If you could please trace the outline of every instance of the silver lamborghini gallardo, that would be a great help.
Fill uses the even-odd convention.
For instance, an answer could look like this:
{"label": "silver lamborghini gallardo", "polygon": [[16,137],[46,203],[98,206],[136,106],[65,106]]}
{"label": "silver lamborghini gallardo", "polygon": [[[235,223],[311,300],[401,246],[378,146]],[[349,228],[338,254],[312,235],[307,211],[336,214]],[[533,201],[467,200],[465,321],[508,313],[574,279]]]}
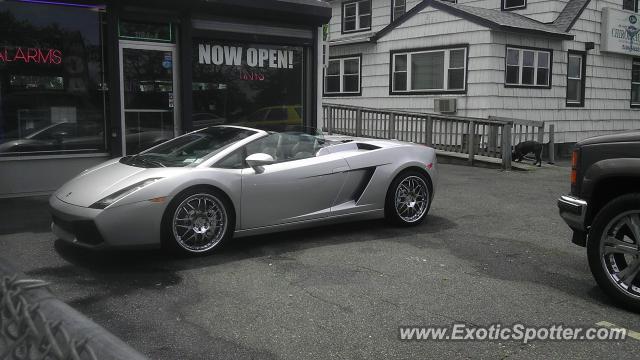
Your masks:
{"label": "silver lamborghini gallardo", "polygon": [[273,132],[237,126],[215,126],[186,134],[135,155],[111,160],[83,172],[63,186],[51,196],[52,230],[60,239],[89,248],[144,246],[164,246],[187,253],[202,253],[211,251],[230,238],[355,219],[385,218],[398,225],[412,225],[420,223],[429,211],[436,187],[436,158],[434,149],[425,146],[397,141],[321,135],[304,131]]}

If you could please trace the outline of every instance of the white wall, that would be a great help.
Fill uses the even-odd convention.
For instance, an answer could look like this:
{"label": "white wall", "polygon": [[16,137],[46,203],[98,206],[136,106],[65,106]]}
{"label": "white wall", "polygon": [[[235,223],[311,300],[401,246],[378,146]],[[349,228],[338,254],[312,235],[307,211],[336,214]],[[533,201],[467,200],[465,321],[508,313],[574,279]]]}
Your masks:
{"label": "white wall", "polygon": [[[433,98],[450,96],[458,99],[458,115],[477,117],[500,116],[531,120],[542,120],[556,125],[556,142],[574,142],[587,137],[627,129],[640,128],[640,109],[630,109],[630,97],[632,56],[599,53],[600,34],[600,10],[606,6],[613,7],[611,3],[593,0],[571,31],[577,38],[573,41],[566,41],[496,32],[467,21],[428,7],[374,44],[367,44],[331,47],[331,55],[336,56],[362,53],[362,96],[324,98],[324,102],[349,104],[377,108],[408,109],[415,111],[433,112]],[[467,95],[389,95],[389,50],[436,46],[469,43]],[[552,89],[504,88],[504,60],[506,44],[553,49]],[[595,42],[596,48],[588,52],[587,59],[585,102],[584,108],[566,107],[566,73],[567,49],[583,50],[586,41]]]}

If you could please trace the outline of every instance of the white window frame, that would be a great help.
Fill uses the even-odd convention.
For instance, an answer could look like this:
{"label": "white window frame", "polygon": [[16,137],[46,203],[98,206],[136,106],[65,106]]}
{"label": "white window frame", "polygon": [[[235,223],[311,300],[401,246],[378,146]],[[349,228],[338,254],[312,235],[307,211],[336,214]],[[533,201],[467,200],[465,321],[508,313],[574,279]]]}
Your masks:
{"label": "white window frame", "polygon": [[633,81],[633,68],[637,66],[638,67],[640,68],[640,58],[634,58],[632,61],[632,65],[631,86],[631,107],[635,108],[640,107],[640,102],[633,102],[633,85],[640,85],[640,81]]}
{"label": "white window frame", "polygon": [[[363,31],[370,30],[373,18],[372,15],[372,0],[360,0],[354,1],[346,2],[342,4],[342,33],[350,33]],[[355,6],[355,29],[351,30],[345,30],[346,10],[347,6]],[[359,4],[363,2],[369,2],[369,13],[361,14]],[[368,27],[361,27],[360,20],[362,16],[367,16],[367,14],[370,18],[369,25]]]}
{"label": "white window frame", "polygon": [[[577,53],[568,53],[567,64],[567,96],[568,94],[569,80],[579,81],[580,91],[580,98],[576,100],[566,97],[566,104],[578,105],[583,103],[584,98],[585,94],[583,93],[582,84],[584,80],[583,67],[584,55]],[[579,59],[579,77],[569,77],[569,65],[571,57]]]}
{"label": "white window frame", "polygon": [[[407,7],[406,0],[401,0],[403,1],[403,5],[398,5],[397,2],[399,0],[392,0],[392,5],[391,12],[392,22],[406,13],[407,11],[406,7]],[[402,10],[402,14],[397,15],[396,17],[396,10]]]}
{"label": "white window frame", "polygon": [[[351,56],[349,57],[337,58],[329,59],[327,65],[327,69],[325,69],[323,88],[325,95],[356,95],[360,94],[361,88],[361,78],[362,74],[361,65],[361,56]],[[355,75],[353,74],[344,74],[344,62],[350,60],[358,60],[358,87],[357,91],[344,91],[344,75]],[[340,88],[338,92],[328,92],[326,78],[327,80],[327,75],[326,71],[332,61],[339,61],[339,75],[329,75],[332,76],[339,76],[340,80]]]}
{"label": "white window frame", "polygon": [[[548,50],[516,47],[511,46],[507,46],[505,53],[505,85],[515,87],[527,87],[550,88],[552,83],[552,76],[551,72],[552,66],[552,51]],[[511,83],[507,82],[507,66],[516,66],[507,64],[509,50],[519,51],[518,63],[519,73],[519,79],[518,83]],[[523,52],[534,52],[534,75],[533,84],[523,84],[522,80],[523,76],[523,68],[532,66],[523,66]],[[538,85],[538,69],[547,69],[547,84]],[[540,53],[546,53],[548,56],[548,67],[539,67],[538,58]]]}
{"label": "white window frame", "polygon": [[[391,94],[422,93],[436,93],[459,92],[466,91],[467,85],[467,70],[468,64],[467,47],[452,47],[450,48],[445,48],[425,50],[393,53],[392,57],[391,72]],[[444,75],[443,84],[443,88],[439,89],[413,89],[411,81],[412,71],[411,56],[415,54],[434,53],[437,52],[444,52],[444,66],[443,71]],[[450,68],[450,51],[463,50],[464,52],[464,63],[463,88],[449,89],[448,85],[449,70],[462,68]],[[406,90],[395,90],[395,73],[399,73],[402,72],[406,72]],[[407,55],[407,67],[406,71],[395,71],[395,60],[397,56],[403,56]]]}
{"label": "white window frame", "polygon": [[527,0],[521,0],[524,2],[522,3],[524,4],[515,6],[507,7],[506,5],[506,1],[508,0],[501,0],[502,8],[502,10],[510,10],[523,9],[527,7]]}

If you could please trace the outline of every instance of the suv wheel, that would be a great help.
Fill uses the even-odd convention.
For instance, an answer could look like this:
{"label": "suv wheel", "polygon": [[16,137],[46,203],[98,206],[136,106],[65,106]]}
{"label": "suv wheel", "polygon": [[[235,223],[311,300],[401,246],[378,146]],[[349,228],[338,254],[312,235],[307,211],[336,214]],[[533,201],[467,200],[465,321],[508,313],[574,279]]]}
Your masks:
{"label": "suv wheel", "polygon": [[605,205],[597,214],[592,225],[587,246],[588,257],[590,268],[597,282],[602,289],[617,302],[626,307],[635,311],[640,311],[640,194],[628,194],[616,198]]}

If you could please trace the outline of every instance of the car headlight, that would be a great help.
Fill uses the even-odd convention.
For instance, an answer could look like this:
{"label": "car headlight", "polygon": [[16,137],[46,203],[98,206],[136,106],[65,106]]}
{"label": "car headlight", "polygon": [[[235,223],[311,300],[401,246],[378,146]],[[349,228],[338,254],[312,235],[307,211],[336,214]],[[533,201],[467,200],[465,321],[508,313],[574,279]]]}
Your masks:
{"label": "car headlight", "polygon": [[90,208],[99,209],[103,209],[132,193],[138,190],[159,180],[163,178],[151,178],[134,184],[124,188],[96,202],[90,206]]}

